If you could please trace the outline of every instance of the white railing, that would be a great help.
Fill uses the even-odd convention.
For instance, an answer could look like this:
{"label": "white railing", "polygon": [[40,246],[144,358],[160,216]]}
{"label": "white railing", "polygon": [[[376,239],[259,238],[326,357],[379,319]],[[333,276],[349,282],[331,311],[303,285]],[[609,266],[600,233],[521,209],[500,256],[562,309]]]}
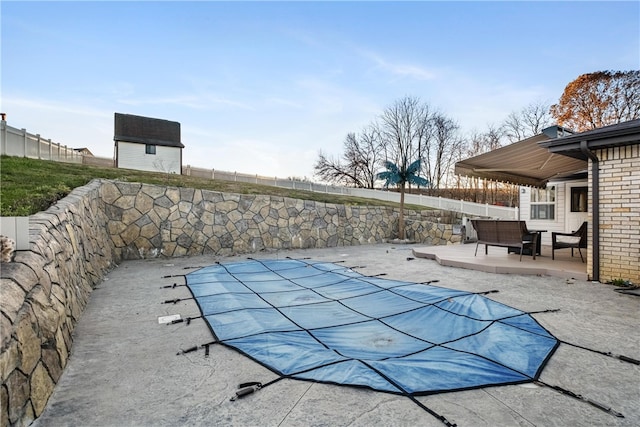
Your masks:
{"label": "white railing", "polygon": [[[269,177],[209,169],[198,168],[187,165],[181,172],[185,175],[213,179],[265,185],[291,189],[351,196],[388,201],[399,203],[400,199],[400,193],[393,191],[345,187],[338,187],[330,185],[292,179],[284,179],[276,177]],[[410,194],[405,194],[405,203],[439,209],[458,212],[471,216],[479,216],[506,219],[519,219],[518,207],[511,207],[497,206],[431,196]]]}
{"label": "white railing", "polygon": [[[518,219],[518,207],[511,207],[497,206],[444,198],[423,195],[409,194],[405,194],[405,203],[450,211],[459,212],[467,215],[488,217],[504,219]],[[400,203],[400,194],[394,191],[390,191],[355,188],[347,188],[348,192],[342,193],[358,197],[370,198],[391,201]]]}
{"label": "white railing", "polygon": [[38,134],[27,133],[26,129],[18,129],[7,125],[6,120],[0,121],[0,154],[4,155],[33,158],[45,160],[50,160],[63,162],[82,163],[82,154],[67,146],[52,142],[51,139],[44,139]]}

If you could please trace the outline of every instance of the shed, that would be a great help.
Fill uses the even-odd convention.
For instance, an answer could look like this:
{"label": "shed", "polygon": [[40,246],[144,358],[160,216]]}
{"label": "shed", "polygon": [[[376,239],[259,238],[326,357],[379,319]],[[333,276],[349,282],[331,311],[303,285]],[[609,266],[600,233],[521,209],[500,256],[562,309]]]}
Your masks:
{"label": "shed", "polygon": [[116,167],[148,171],[181,174],[182,164],[182,150],[184,146],[181,141],[181,131],[179,122],[127,114],[115,113],[114,122],[115,159]]}

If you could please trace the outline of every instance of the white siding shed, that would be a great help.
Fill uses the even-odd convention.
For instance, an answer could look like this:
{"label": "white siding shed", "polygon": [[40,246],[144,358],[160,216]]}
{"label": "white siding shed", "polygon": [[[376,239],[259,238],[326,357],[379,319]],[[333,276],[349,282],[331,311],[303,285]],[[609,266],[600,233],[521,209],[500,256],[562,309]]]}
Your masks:
{"label": "white siding shed", "polygon": [[180,140],[180,123],[166,120],[126,114],[115,113],[115,129],[114,134],[116,167],[156,172],[181,174],[182,166],[182,150],[184,146]]}

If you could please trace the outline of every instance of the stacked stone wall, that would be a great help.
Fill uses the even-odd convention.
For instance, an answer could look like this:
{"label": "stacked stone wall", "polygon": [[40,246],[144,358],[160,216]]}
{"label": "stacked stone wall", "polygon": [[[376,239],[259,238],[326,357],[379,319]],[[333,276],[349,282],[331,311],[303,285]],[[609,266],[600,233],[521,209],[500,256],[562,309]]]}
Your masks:
{"label": "stacked stone wall", "polygon": [[[206,254],[225,255],[255,252],[266,249],[319,248],[379,243],[396,237],[399,210],[388,207],[369,207],[349,206],[271,196],[230,194],[189,188],[163,187],[146,184],[106,181],[100,188],[108,220],[107,229],[119,256],[125,259],[138,259],[162,255],[170,257]],[[432,244],[448,244],[461,241],[460,236],[453,234],[453,226],[444,222],[453,221],[460,222],[459,214],[427,210],[420,212],[407,211],[407,237],[415,241]]]}
{"label": "stacked stone wall", "polygon": [[[386,207],[356,207],[270,196],[227,194],[212,191],[122,182],[94,180],[88,185],[74,190],[71,194],[46,211],[30,217],[30,250],[17,252],[12,262],[2,264],[0,279],[0,338],[1,342],[0,365],[0,426],[27,425],[41,414],[66,364],[71,350],[73,329],[85,307],[92,289],[114,265],[123,260],[162,256],[173,257],[209,253],[220,255],[257,252],[268,249],[319,248],[379,243],[396,237],[399,210]],[[461,236],[453,234],[453,226],[444,222],[459,222],[459,215],[440,211],[406,212],[407,237],[415,241],[433,244],[460,243]]]}
{"label": "stacked stone wall", "polygon": [[72,332],[88,300],[92,287],[102,280],[106,271],[118,260],[112,243],[105,229],[104,207],[99,196],[99,182],[95,182],[77,189],[50,209],[30,217],[30,250],[17,252],[12,263],[2,263],[0,277],[0,323],[0,373],[2,380],[0,391],[0,425],[27,425],[41,414],[67,362],[72,344]]}

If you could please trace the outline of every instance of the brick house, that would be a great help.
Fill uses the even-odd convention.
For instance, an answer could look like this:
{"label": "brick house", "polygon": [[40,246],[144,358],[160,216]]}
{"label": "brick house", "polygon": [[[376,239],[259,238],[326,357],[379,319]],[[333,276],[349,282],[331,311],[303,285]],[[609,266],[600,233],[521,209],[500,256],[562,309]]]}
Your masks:
{"label": "brick house", "polygon": [[580,133],[573,133],[556,125],[546,129],[541,134],[457,163],[455,167],[455,174],[520,184],[520,218],[536,229],[545,229],[542,244],[550,245],[552,231],[575,231],[584,220],[588,222],[587,274],[591,279],[605,282],[620,278],[640,284],[640,119]]}
{"label": "brick house", "polygon": [[588,212],[589,232],[587,264],[587,273],[592,279],[605,282],[615,279],[627,279],[640,284],[640,119],[630,121],[539,143],[541,147],[548,149],[550,153],[560,154],[570,159],[581,159],[588,162],[588,204],[591,208]]}

